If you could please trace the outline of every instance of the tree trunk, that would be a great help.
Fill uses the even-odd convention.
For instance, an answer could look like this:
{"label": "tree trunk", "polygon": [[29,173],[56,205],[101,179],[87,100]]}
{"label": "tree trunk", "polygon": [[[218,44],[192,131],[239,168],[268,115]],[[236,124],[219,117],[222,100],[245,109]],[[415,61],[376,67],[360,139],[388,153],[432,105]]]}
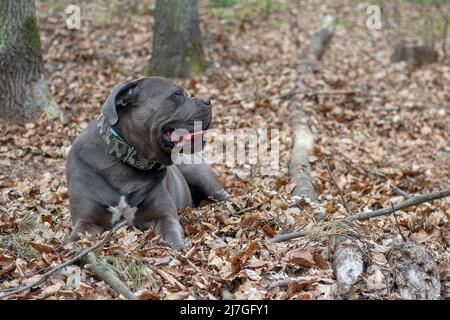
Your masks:
{"label": "tree trunk", "polygon": [[148,75],[156,75],[168,77],[189,77],[192,73],[197,74],[201,72],[207,68],[200,31],[199,23],[198,6],[197,0],[157,0],[155,10],[155,19],[153,43],[153,50],[148,71]]}
{"label": "tree trunk", "polygon": [[41,51],[34,1],[28,0],[0,0],[0,120],[12,122],[19,122],[30,121],[39,111],[47,111],[50,115],[55,116],[59,114],[59,109],[50,94],[44,75],[44,69]]}

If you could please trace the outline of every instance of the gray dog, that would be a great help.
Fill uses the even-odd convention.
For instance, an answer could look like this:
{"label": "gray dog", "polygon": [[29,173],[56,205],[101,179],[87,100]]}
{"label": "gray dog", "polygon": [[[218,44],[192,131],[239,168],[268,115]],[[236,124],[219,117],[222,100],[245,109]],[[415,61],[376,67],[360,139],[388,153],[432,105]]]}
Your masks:
{"label": "gray dog", "polygon": [[[212,118],[211,104],[209,100],[189,97],[183,89],[164,78],[152,77],[122,83],[113,90],[102,107],[102,112],[84,131],[75,141],[69,154],[66,168],[73,228],[71,239],[76,241],[79,233],[89,233],[95,235],[111,228],[117,222],[123,218],[130,224],[142,229],[152,226],[155,233],[160,235],[172,248],[184,248],[184,235],[176,209],[195,205],[204,198],[213,197],[219,201],[229,199],[229,194],[224,190],[215,174],[207,164],[184,164],[174,165],[171,158],[172,149],[179,143],[172,141],[172,133],[178,129],[188,130],[188,141],[202,135],[209,126]],[[194,121],[201,121],[202,126],[201,130],[194,132]]]}

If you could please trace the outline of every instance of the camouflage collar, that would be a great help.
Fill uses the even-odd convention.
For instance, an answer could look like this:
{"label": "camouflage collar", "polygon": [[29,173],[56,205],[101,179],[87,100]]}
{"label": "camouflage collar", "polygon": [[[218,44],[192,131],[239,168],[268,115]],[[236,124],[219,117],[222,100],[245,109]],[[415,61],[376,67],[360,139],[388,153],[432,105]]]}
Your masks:
{"label": "camouflage collar", "polygon": [[159,170],[167,167],[153,160],[147,159],[142,155],[132,146],[126,143],[126,142],[110,125],[106,120],[103,114],[100,114],[97,118],[97,126],[100,136],[107,146],[107,150],[106,153],[114,156],[126,163],[141,170]]}

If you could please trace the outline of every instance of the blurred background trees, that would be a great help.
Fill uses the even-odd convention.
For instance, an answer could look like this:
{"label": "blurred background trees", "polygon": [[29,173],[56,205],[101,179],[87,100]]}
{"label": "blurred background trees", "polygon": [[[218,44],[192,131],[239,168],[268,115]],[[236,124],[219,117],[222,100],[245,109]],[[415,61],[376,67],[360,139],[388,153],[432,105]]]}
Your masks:
{"label": "blurred background trees", "polygon": [[154,15],[154,21],[155,19],[152,54],[148,75],[158,75],[168,77],[188,77],[192,74],[198,74],[207,68],[200,30],[198,8],[198,4],[197,0],[157,0]]}
{"label": "blurred background trees", "polygon": [[377,5],[380,6],[385,27],[389,28],[395,31],[399,42],[402,42],[416,45],[420,45],[435,49],[437,40],[441,43],[441,49],[444,56],[447,56],[447,50],[448,36],[450,28],[450,0],[395,0],[393,1],[377,1]]}
{"label": "blurred background trees", "polygon": [[59,110],[50,93],[45,79],[43,62],[34,1],[24,0],[1,0],[0,5],[0,119],[12,122],[22,122],[31,120],[39,112],[43,110],[53,115],[59,114]]}
{"label": "blurred background trees", "polygon": [[[280,11],[292,12],[290,18],[298,22],[302,19],[301,12],[308,2],[300,0],[139,0],[86,1],[80,0],[79,5],[81,9],[81,24],[86,26],[89,20],[102,27],[107,27],[115,17],[125,12],[137,16],[143,16],[154,19],[154,23],[150,23],[146,26],[139,25],[138,29],[145,29],[150,40],[142,44],[141,51],[147,62],[142,64],[142,70],[136,71],[141,75],[156,75],[174,78],[189,78],[202,72],[215,63],[222,63],[210,54],[210,47],[217,35],[212,35],[208,27],[211,19],[221,22],[225,34],[228,27],[254,23]],[[30,120],[42,110],[52,114],[58,114],[58,107],[50,95],[45,77],[35,11],[35,1],[17,0],[1,0],[0,8],[0,120],[21,122]],[[450,28],[450,0],[398,0],[390,1],[374,0],[373,4],[380,6],[382,28],[389,31],[386,46],[392,47],[392,62],[404,60],[420,66],[419,57],[426,56],[427,63],[436,61],[438,54],[448,55],[448,40]],[[365,25],[367,2],[359,0],[348,0],[350,11],[330,12],[336,16],[335,27],[356,29],[361,36],[367,40],[373,39],[372,32]],[[54,35],[55,40],[63,34],[77,37],[77,30],[67,30],[65,23],[67,16],[65,10],[71,1],[66,0],[36,0],[42,8],[38,14],[42,19],[59,14]],[[297,28],[298,23],[293,22],[293,28],[287,36],[298,46],[300,57],[305,45],[299,39],[298,34],[303,31]],[[114,65],[121,65],[121,60],[133,58],[115,53],[106,53]],[[88,50],[98,54],[102,51],[116,51],[103,46],[97,47],[94,42]],[[122,72],[127,76],[131,75],[128,63],[113,72]],[[50,73],[59,66],[47,66]],[[352,15],[356,18],[351,21],[347,15]],[[323,17],[317,17],[318,25]]]}

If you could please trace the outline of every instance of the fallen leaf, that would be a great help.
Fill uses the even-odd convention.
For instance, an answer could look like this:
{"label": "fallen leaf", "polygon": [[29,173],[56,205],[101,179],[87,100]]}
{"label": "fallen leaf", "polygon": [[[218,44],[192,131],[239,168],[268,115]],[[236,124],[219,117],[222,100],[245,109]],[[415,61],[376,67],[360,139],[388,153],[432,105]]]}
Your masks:
{"label": "fallen leaf", "polygon": [[309,268],[310,267],[315,264],[312,254],[308,251],[300,249],[295,249],[287,254],[288,260],[291,263],[305,267]]}
{"label": "fallen leaf", "polygon": [[273,237],[277,235],[277,232],[272,229],[269,225],[264,225],[263,228],[262,228],[266,235],[272,238]]}
{"label": "fallen leaf", "polygon": [[251,242],[248,246],[244,253],[243,254],[242,259],[244,263],[248,258],[249,258],[258,250],[261,248],[258,242]]}
{"label": "fallen leaf", "polygon": [[0,254],[0,266],[7,265],[8,265],[16,260],[15,259],[15,258],[2,254]]}
{"label": "fallen leaf", "polygon": [[30,242],[30,245],[39,252],[42,253],[51,253],[55,252],[55,249],[51,246],[44,244],[36,242]]}
{"label": "fallen leaf", "polygon": [[231,265],[232,273],[238,273],[241,267],[241,260],[239,256],[231,256],[227,259],[231,262]]}
{"label": "fallen leaf", "polygon": [[259,268],[267,264],[267,262],[262,260],[258,260],[260,259],[256,260],[247,265],[247,268]]}
{"label": "fallen leaf", "polygon": [[440,280],[443,281],[449,281],[450,279],[450,264],[448,263],[442,263],[438,265],[438,269],[440,274]]}
{"label": "fallen leaf", "polygon": [[160,298],[156,293],[146,290],[148,291],[145,291],[139,295],[139,300],[160,300]]}
{"label": "fallen leaf", "polygon": [[318,268],[323,270],[328,269],[330,268],[330,264],[326,261],[320,253],[316,252],[313,256],[313,259]]}
{"label": "fallen leaf", "polygon": [[162,265],[170,263],[172,261],[172,257],[170,256],[163,256],[165,257],[158,258],[154,263],[155,266],[160,265]]}

